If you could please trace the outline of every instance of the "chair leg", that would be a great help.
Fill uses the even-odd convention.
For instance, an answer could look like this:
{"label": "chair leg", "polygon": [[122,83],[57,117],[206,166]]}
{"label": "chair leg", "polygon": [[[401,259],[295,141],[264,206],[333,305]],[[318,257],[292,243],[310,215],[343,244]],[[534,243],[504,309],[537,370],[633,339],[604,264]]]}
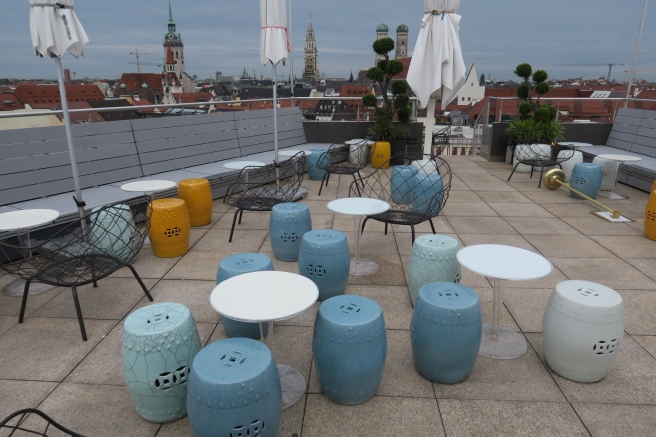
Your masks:
{"label": "chair leg", "polygon": [[85,328],[82,315],[80,306],[77,293],[76,287],[74,284],[71,288],[73,296],[78,320],[83,340],[83,341],[87,341],[87,337]]}
{"label": "chair leg", "polygon": [[25,284],[24,289],[20,311],[19,318],[19,323],[22,323],[24,318],[24,313],[26,308],[26,304],[27,298],[29,291],[29,287],[31,282],[30,280],[26,280]]}
{"label": "chair leg", "polygon": [[361,193],[359,185],[357,180],[355,174],[353,174],[354,182],[355,180],[355,185],[358,195],[358,197],[361,197]]}
{"label": "chair leg", "polygon": [[534,168],[535,167],[531,166],[530,178],[532,178],[533,174]]}
{"label": "chair leg", "polygon": [[237,219],[237,217],[240,211],[241,210],[237,209],[234,214],[233,219],[230,235],[229,240],[229,242],[232,242],[233,235],[236,221]]}
{"label": "chair leg", "polygon": [[146,295],[152,303],[153,299],[144,283],[134,268],[131,264],[126,265],[128,266],[139,283],[143,290]]}
{"label": "chair leg", "polygon": [[361,235],[364,231],[365,225],[367,221],[370,218],[367,216],[366,215],[362,223],[361,230]]}
{"label": "chair leg", "polygon": [[384,234],[387,235],[388,233],[388,224],[389,223],[385,222],[385,227]]}
{"label": "chair leg", "polygon": [[544,166],[542,166],[541,169],[540,177],[539,181],[538,188],[541,188],[541,184],[543,176],[544,170]]}
{"label": "chair leg", "polygon": [[240,210],[238,225],[239,224],[241,224],[243,215],[243,209]]}
{"label": "chair leg", "polygon": [[413,224],[409,225],[411,226],[412,245],[414,245],[415,237],[415,229]]}
{"label": "chair leg", "polygon": [[508,181],[510,180],[515,171],[517,167],[520,163],[518,162],[513,168],[513,169],[510,174],[508,179],[506,180]]}
{"label": "chair leg", "polygon": [[357,172],[358,178],[360,178],[361,183],[363,190],[365,187],[365,185],[360,173],[360,171]]}
{"label": "chair leg", "polygon": [[433,235],[434,234],[436,234],[436,231],[434,225],[432,221],[432,218],[429,218],[429,223],[431,227]]}
{"label": "chair leg", "polygon": [[327,172],[323,175],[322,179],[320,189],[318,194],[320,197],[324,183],[324,180],[326,183],[326,187],[328,182],[327,179],[328,176],[329,178],[329,173]]}

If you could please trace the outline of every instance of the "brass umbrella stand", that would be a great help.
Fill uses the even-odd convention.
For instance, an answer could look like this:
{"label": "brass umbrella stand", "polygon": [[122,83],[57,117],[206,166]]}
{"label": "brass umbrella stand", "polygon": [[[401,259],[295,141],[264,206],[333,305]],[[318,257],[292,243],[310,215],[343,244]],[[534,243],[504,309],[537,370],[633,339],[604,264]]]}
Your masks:
{"label": "brass umbrella stand", "polygon": [[612,222],[619,221],[625,222],[634,220],[622,215],[621,216],[621,211],[612,209],[593,199],[572,187],[564,183],[565,179],[565,173],[559,169],[551,169],[544,175],[543,182],[544,186],[551,190],[557,189],[562,186],[574,192],[610,214],[611,221],[607,217],[607,216],[600,211],[590,211],[591,214],[599,216],[599,217]]}

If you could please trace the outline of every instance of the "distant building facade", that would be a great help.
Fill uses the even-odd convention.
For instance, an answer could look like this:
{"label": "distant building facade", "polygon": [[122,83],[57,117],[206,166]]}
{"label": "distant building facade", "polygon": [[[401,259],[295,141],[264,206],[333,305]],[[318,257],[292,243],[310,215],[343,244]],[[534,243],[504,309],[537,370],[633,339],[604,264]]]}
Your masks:
{"label": "distant building facade", "polygon": [[[387,25],[382,22],[378,25],[376,29],[376,40],[388,37],[388,33],[389,29]],[[384,59],[384,57],[380,55],[376,54],[375,59],[375,61],[374,65],[378,66],[378,62]]]}
{"label": "distant building facade", "polygon": [[168,29],[165,34],[163,43],[165,58],[165,67],[166,73],[174,75],[176,79],[180,81],[184,92],[194,92],[195,88],[193,79],[185,72],[184,55],[184,46],[181,38],[181,34],[176,30],[176,25],[172,15],[172,9],[170,0],[169,1],[169,14]]}
{"label": "distant building facade", "polygon": [[313,30],[312,19],[310,14],[309,24],[306,36],[306,41],[304,51],[304,65],[305,67],[302,72],[302,78],[304,79],[319,80],[320,76],[318,65],[318,52],[316,44],[315,35]]}

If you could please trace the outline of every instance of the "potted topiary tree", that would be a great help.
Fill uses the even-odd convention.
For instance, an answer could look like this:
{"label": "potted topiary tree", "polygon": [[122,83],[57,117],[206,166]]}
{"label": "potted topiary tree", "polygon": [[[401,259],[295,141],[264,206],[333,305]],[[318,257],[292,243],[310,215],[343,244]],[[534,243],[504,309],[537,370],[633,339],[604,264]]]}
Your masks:
{"label": "potted topiary tree", "polygon": [[[375,94],[366,94],[362,100],[365,107],[375,108],[375,121],[369,132],[376,136],[377,141],[376,148],[386,150],[390,150],[389,154],[392,154],[393,148],[389,142],[407,137],[410,131],[408,127],[412,110],[407,92],[409,87],[405,80],[393,80],[393,78],[402,72],[404,68],[402,62],[389,59],[389,52],[394,49],[394,42],[392,38],[382,38],[375,41],[372,45],[374,52],[383,57],[376,66],[369,69],[366,73],[366,77],[376,83],[382,92],[383,102],[381,106],[378,105],[378,100]],[[394,150],[394,156],[401,150]],[[398,122],[393,122],[395,114]],[[371,159],[374,166],[376,159]]]}

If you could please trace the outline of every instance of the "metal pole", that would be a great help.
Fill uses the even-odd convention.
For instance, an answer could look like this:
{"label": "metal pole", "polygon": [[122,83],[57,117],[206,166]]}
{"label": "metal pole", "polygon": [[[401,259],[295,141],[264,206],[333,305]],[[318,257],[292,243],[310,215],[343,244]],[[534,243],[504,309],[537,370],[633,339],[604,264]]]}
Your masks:
{"label": "metal pole", "polygon": [[277,94],[276,71],[276,65],[272,63],[273,67],[273,99],[274,131],[274,139],[275,159],[276,165],[278,162],[278,137],[277,114]]}
{"label": "metal pole", "polygon": [[292,106],[294,106],[294,74],[293,53],[293,49],[292,26],[292,0],[289,0],[289,25],[288,29],[290,46],[290,57],[291,79],[291,88]]}
{"label": "metal pole", "polygon": [[625,109],[628,105],[628,100],[630,95],[631,87],[634,77],[635,67],[637,59],[642,32],[648,4],[648,0],[645,0],[645,2],[639,32],[635,50],[634,55],[629,82],[628,82],[626,98],[624,105]]}

